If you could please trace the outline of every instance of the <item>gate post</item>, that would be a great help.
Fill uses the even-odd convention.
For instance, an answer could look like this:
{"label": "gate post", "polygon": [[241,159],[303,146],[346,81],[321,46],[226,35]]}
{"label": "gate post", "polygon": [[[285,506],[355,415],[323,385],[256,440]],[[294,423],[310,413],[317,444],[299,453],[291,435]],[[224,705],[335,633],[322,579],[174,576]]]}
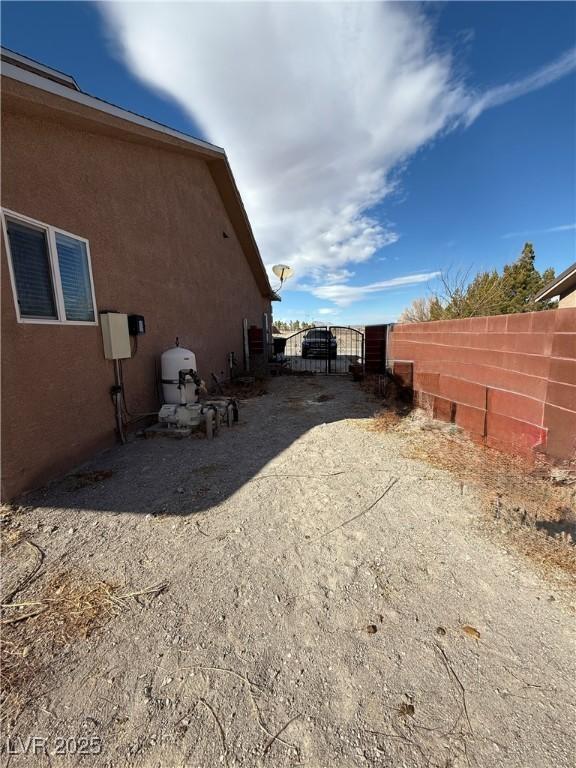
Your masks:
{"label": "gate post", "polygon": [[367,375],[372,374],[384,374],[386,371],[386,345],[388,324],[381,325],[373,325],[365,327],[365,371]]}
{"label": "gate post", "polygon": [[248,328],[248,344],[249,350],[250,372],[254,375],[263,375],[266,373],[267,361],[267,348],[265,343],[263,329],[253,325]]}

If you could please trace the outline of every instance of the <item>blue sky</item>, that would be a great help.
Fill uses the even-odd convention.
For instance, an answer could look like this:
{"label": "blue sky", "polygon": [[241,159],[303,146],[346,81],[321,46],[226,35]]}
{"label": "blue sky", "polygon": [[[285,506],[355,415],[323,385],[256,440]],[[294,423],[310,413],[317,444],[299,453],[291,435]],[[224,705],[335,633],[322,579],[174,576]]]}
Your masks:
{"label": "blue sky", "polygon": [[266,263],[284,262],[295,265],[296,277],[286,286],[275,316],[341,323],[380,322],[394,319],[409,302],[435,285],[433,274],[448,267],[499,268],[517,256],[527,238],[535,244],[538,267],[562,270],[576,258],[576,73],[566,53],[576,45],[576,5],[571,3],[442,3],[390,5],[292,4],[118,4],[5,2],[2,7],[2,43],[6,46],[73,75],[85,91],[226,148]]}

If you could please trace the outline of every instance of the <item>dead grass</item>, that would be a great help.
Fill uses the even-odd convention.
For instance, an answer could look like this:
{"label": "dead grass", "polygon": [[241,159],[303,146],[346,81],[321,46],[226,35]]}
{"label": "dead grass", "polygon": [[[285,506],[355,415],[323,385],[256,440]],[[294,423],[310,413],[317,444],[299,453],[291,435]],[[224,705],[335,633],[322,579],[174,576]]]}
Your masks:
{"label": "dead grass", "polygon": [[554,469],[543,457],[532,460],[523,457],[509,455],[474,442],[464,433],[453,425],[432,421],[419,412],[410,413],[405,404],[392,400],[386,409],[375,415],[370,428],[379,432],[393,432],[403,439],[403,456],[422,461],[436,468],[448,471],[464,485],[472,486],[481,498],[484,515],[483,524],[490,528],[493,536],[502,536],[503,541],[530,558],[540,569],[551,570],[557,569],[565,574],[576,577],[576,469],[564,470],[564,480],[557,482],[554,478]]}
{"label": "dead grass", "polygon": [[557,521],[565,512],[565,508],[571,505],[573,493],[569,485],[554,485],[550,475],[550,468],[543,462],[536,463],[522,457],[509,455],[474,442],[460,431],[448,432],[420,428],[417,433],[407,432],[405,455],[410,458],[418,459],[438,468],[448,470],[462,482],[474,485],[489,495],[491,504],[497,505],[497,498],[511,507],[516,506],[533,518]]}
{"label": "dead grass", "polygon": [[385,401],[386,407],[378,411],[374,416],[370,425],[371,430],[379,432],[386,432],[401,429],[412,412],[413,408],[412,401],[404,399],[404,393],[398,391],[393,381],[388,386],[395,389],[392,397],[387,397]]}
{"label": "dead grass", "polygon": [[370,425],[370,430],[378,432],[387,432],[393,430],[401,424],[402,420],[402,416],[395,410],[382,410],[375,414]]}
{"label": "dead grass", "polygon": [[535,463],[521,457],[510,456],[472,441],[462,434],[451,434],[435,431],[421,431],[418,435],[408,435],[404,456],[421,460],[435,467],[449,471],[463,483],[474,486],[483,501],[484,522],[496,534],[501,535],[519,551],[530,558],[541,570],[557,569],[572,576],[576,576],[576,518],[575,508],[576,486],[571,482],[556,485],[551,474],[552,468],[542,460]]}
{"label": "dead grass", "polygon": [[13,718],[21,708],[41,690],[40,680],[44,678],[49,666],[62,648],[78,640],[86,639],[96,629],[102,626],[118,612],[119,608],[114,599],[113,586],[102,582],[92,582],[88,576],[83,574],[63,573],[46,583],[39,595],[2,605],[2,634],[0,646],[2,697],[2,720]]}
{"label": "dead grass", "polygon": [[246,377],[244,379],[240,378],[229,382],[223,382],[220,386],[222,396],[233,398],[240,400],[245,400],[260,397],[267,394],[265,383],[262,379]]}
{"label": "dead grass", "polygon": [[[164,589],[166,585],[159,585],[136,591],[121,591],[118,586],[97,579],[87,573],[67,571],[50,577],[36,593],[1,604],[2,617],[0,621],[2,632],[0,640],[1,721],[13,721],[25,705],[42,693],[44,683],[48,679],[51,667],[61,651],[75,642],[84,640],[120,612],[130,608],[130,599],[142,595],[156,593]],[[21,544],[21,537],[16,530],[3,531],[3,550]],[[26,590],[27,579],[17,591]]]}
{"label": "dead grass", "polygon": [[380,397],[380,398],[384,397],[386,385],[387,377],[382,375],[367,374],[359,383],[360,389],[370,395]]}
{"label": "dead grass", "polygon": [[76,490],[99,483],[113,476],[114,472],[111,470],[94,470],[96,471],[79,472],[69,476],[69,481],[71,486],[71,490]]}

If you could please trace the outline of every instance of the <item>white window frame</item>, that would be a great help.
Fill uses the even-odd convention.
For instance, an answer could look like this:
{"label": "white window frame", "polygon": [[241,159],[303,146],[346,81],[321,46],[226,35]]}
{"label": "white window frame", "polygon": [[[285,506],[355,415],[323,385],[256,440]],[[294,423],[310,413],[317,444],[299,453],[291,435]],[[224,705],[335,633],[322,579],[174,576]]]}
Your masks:
{"label": "white window frame", "polygon": [[[1,210],[2,226],[8,259],[8,264],[17,319],[18,323],[94,326],[98,326],[98,317],[90,252],[89,241],[85,238],[4,208]],[[7,218],[45,231],[55,300],[57,318],[38,318],[21,316],[12,258],[10,243],[7,227]],[[77,240],[84,243],[86,250],[94,315],[94,321],[67,320],[66,316],[56,242],[56,234],[61,234]]]}

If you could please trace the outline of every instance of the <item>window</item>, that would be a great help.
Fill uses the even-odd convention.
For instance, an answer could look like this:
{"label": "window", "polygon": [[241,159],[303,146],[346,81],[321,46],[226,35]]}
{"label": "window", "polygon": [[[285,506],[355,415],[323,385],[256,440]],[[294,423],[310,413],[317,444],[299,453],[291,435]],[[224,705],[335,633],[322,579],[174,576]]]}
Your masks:
{"label": "window", "polygon": [[20,322],[96,323],[95,304],[88,242],[84,239],[5,211],[3,218],[18,318]]}
{"label": "window", "polygon": [[58,319],[52,279],[47,236],[44,230],[22,225],[18,221],[7,220],[7,230],[12,260],[12,266],[19,310],[21,316],[49,319]]}
{"label": "window", "polygon": [[70,321],[94,321],[94,310],[92,296],[91,282],[86,244],[82,241],[61,233],[56,233],[55,237],[66,317]]}

